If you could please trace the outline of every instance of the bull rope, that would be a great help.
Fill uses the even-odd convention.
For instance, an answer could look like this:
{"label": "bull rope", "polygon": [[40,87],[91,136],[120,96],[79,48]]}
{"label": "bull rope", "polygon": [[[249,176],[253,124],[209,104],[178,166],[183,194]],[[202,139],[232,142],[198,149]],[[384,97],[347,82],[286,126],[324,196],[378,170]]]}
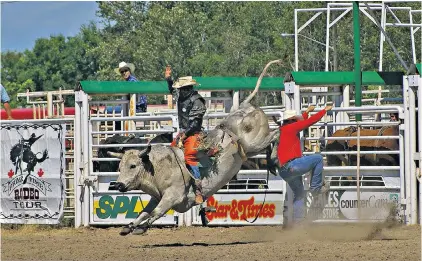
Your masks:
{"label": "bull rope", "polygon": [[215,129],[219,129],[223,131],[223,135],[221,139],[221,144],[223,141],[226,133],[227,133],[232,141],[232,144],[237,148],[243,162],[244,162],[248,159],[243,147],[239,141],[239,139],[236,134],[235,134],[230,130],[223,124],[219,124]]}
{"label": "bull rope", "polygon": [[171,151],[172,151],[176,158],[176,160],[182,173],[182,176],[185,181],[184,177],[183,173],[184,174],[188,173],[191,178],[195,180],[195,178],[191,172],[185,167],[186,168],[183,168],[181,163],[179,161],[178,157],[173,148],[174,147],[170,147]]}
{"label": "bull rope", "polygon": [[[216,129],[219,129],[223,131],[222,142],[224,139],[225,133],[227,133],[232,141],[232,143],[238,150],[238,152],[243,162],[247,160],[247,156],[245,152],[244,151],[243,146],[239,143],[238,138],[236,135],[223,125],[219,125]],[[266,150],[267,164],[267,173],[266,182],[267,188],[265,189],[264,198],[263,202],[254,220],[250,221],[245,218],[244,220],[249,223],[254,223],[258,218],[265,204],[268,188],[268,184],[269,176],[270,172],[268,163],[271,159],[271,145],[269,145]],[[195,178],[191,172],[186,169],[182,167],[175,152],[172,147],[170,147],[175,157],[184,178],[183,174],[186,170],[190,177],[195,180]]]}
{"label": "bull rope", "polygon": [[271,145],[270,145],[266,148],[267,166],[267,172],[266,183],[267,187],[265,190],[264,195],[264,199],[260,208],[255,218],[251,221],[248,221],[246,218],[243,220],[251,224],[255,222],[258,218],[264,206],[265,205],[268,188],[268,183],[270,171],[269,163],[271,159],[271,154],[272,150],[271,149]]}
{"label": "bull rope", "polygon": [[[243,162],[244,162],[248,159],[246,154],[241,144],[239,143],[238,138],[236,135],[223,125],[222,124],[217,127],[223,131],[223,135],[222,139],[224,139],[224,134],[227,132],[233,143],[237,148]],[[267,173],[266,182],[267,188],[265,189],[264,198],[263,202],[256,216],[253,221],[248,221],[245,217],[244,220],[245,221],[252,224],[253,223],[257,220],[265,204],[268,188],[269,172],[270,174],[268,162],[271,160],[271,145],[269,145],[266,150],[267,164]]]}

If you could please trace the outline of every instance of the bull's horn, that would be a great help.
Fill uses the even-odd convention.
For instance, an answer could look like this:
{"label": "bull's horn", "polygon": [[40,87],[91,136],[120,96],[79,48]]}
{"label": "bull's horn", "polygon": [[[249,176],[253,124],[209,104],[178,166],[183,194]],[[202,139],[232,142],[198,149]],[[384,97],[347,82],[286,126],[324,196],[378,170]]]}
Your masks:
{"label": "bull's horn", "polygon": [[151,144],[148,144],[147,148],[144,150],[140,152],[139,157],[142,157],[149,154],[151,150]]}
{"label": "bull's horn", "polygon": [[122,159],[122,158],[124,154],[125,153],[120,153],[107,151],[107,154],[110,156]]}
{"label": "bull's horn", "polygon": [[270,62],[265,66],[263,71],[258,79],[256,86],[253,92],[247,97],[245,101],[242,102],[242,104],[247,103],[249,103],[256,94],[258,91],[261,84],[262,79],[266,73],[267,70],[270,65],[274,63],[278,63],[281,64],[282,62],[282,60],[275,60]]}

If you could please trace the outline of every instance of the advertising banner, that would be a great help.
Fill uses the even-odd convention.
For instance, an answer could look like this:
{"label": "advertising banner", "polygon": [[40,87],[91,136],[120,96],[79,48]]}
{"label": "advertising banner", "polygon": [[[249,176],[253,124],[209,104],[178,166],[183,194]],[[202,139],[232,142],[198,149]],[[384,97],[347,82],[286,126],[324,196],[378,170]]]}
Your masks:
{"label": "advertising banner", "polygon": [[[358,200],[356,191],[334,190],[336,191],[330,191],[327,198],[313,202],[314,200],[311,194],[309,192],[306,201],[307,213],[317,219],[322,220],[359,220],[358,211]],[[399,191],[373,191],[375,192],[367,191],[362,191],[360,194],[360,220],[385,220],[389,215],[392,209],[393,208],[398,207],[400,196]],[[310,207],[312,203],[312,209]]]}
{"label": "advertising banner", "polygon": [[64,124],[29,124],[24,123],[13,125],[1,125],[1,130],[0,134],[1,142],[1,196],[0,223],[27,224],[58,224],[63,214],[64,209],[65,187],[65,138],[65,131],[66,129]]}
{"label": "advertising banner", "polygon": [[[132,193],[116,194],[93,194],[93,222],[99,224],[120,224],[124,225],[129,223],[136,219],[141,212],[152,198],[147,194]],[[153,223],[155,224],[162,225],[172,225],[176,224],[174,210],[170,210],[162,217]]]}
{"label": "advertising banner", "polygon": [[[215,208],[216,212],[205,213],[209,222],[208,225],[251,225],[251,222],[258,216],[253,225],[270,225],[283,224],[284,198],[282,193],[268,192],[267,194],[263,193],[227,194],[221,194],[217,193],[207,199],[206,206]],[[198,225],[201,224],[200,218],[197,214],[200,208],[196,207],[194,218],[194,224]]]}

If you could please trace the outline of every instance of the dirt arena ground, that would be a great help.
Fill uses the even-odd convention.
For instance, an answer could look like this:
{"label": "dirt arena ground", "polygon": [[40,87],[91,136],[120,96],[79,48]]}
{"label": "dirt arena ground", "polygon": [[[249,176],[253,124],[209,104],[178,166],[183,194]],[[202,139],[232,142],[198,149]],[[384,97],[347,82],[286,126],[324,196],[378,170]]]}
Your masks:
{"label": "dirt arena ground", "polygon": [[31,227],[25,227],[18,229],[1,229],[1,260],[109,260],[146,260],[151,261],[174,260],[245,260],[249,261],[260,260],[270,261],[275,260],[315,261],[324,260],[355,260],[364,261],[377,260],[412,261],[421,260],[421,231],[419,226],[396,227],[382,230],[382,232],[374,235],[374,224],[345,224],[341,225],[317,225],[313,227],[300,227],[288,229],[267,226],[257,227],[233,227],[229,228],[219,227],[210,228],[196,227],[172,228],[154,228],[148,231],[146,235],[119,237],[120,228],[60,229],[43,229]]}

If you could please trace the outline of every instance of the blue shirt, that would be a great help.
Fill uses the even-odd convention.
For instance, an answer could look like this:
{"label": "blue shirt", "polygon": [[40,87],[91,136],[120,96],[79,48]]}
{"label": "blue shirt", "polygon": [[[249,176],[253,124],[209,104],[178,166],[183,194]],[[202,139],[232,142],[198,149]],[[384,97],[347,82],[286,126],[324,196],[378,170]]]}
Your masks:
{"label": "blue shirt", "polygon": [[2,84],[0,84],[1,100],[2,103],[6,103],[10,102],[10,99],[6,91],[6,90]]}
{"label": "blue shirt", "polygon": [[[147,103],[147,97],[144,95],[138,95],[138,98],[137,105],[145,105],[146,107]],[[127,81],[132,82],[137,82],[138,80],[132,75],[130,75],[127,80]]]}
{"label": "blue shirt", "polygon": [[114,109],[114,113],[121,113],[121,106],[108,106],[107,105],[106,110],[108,114],[112,114]]}

